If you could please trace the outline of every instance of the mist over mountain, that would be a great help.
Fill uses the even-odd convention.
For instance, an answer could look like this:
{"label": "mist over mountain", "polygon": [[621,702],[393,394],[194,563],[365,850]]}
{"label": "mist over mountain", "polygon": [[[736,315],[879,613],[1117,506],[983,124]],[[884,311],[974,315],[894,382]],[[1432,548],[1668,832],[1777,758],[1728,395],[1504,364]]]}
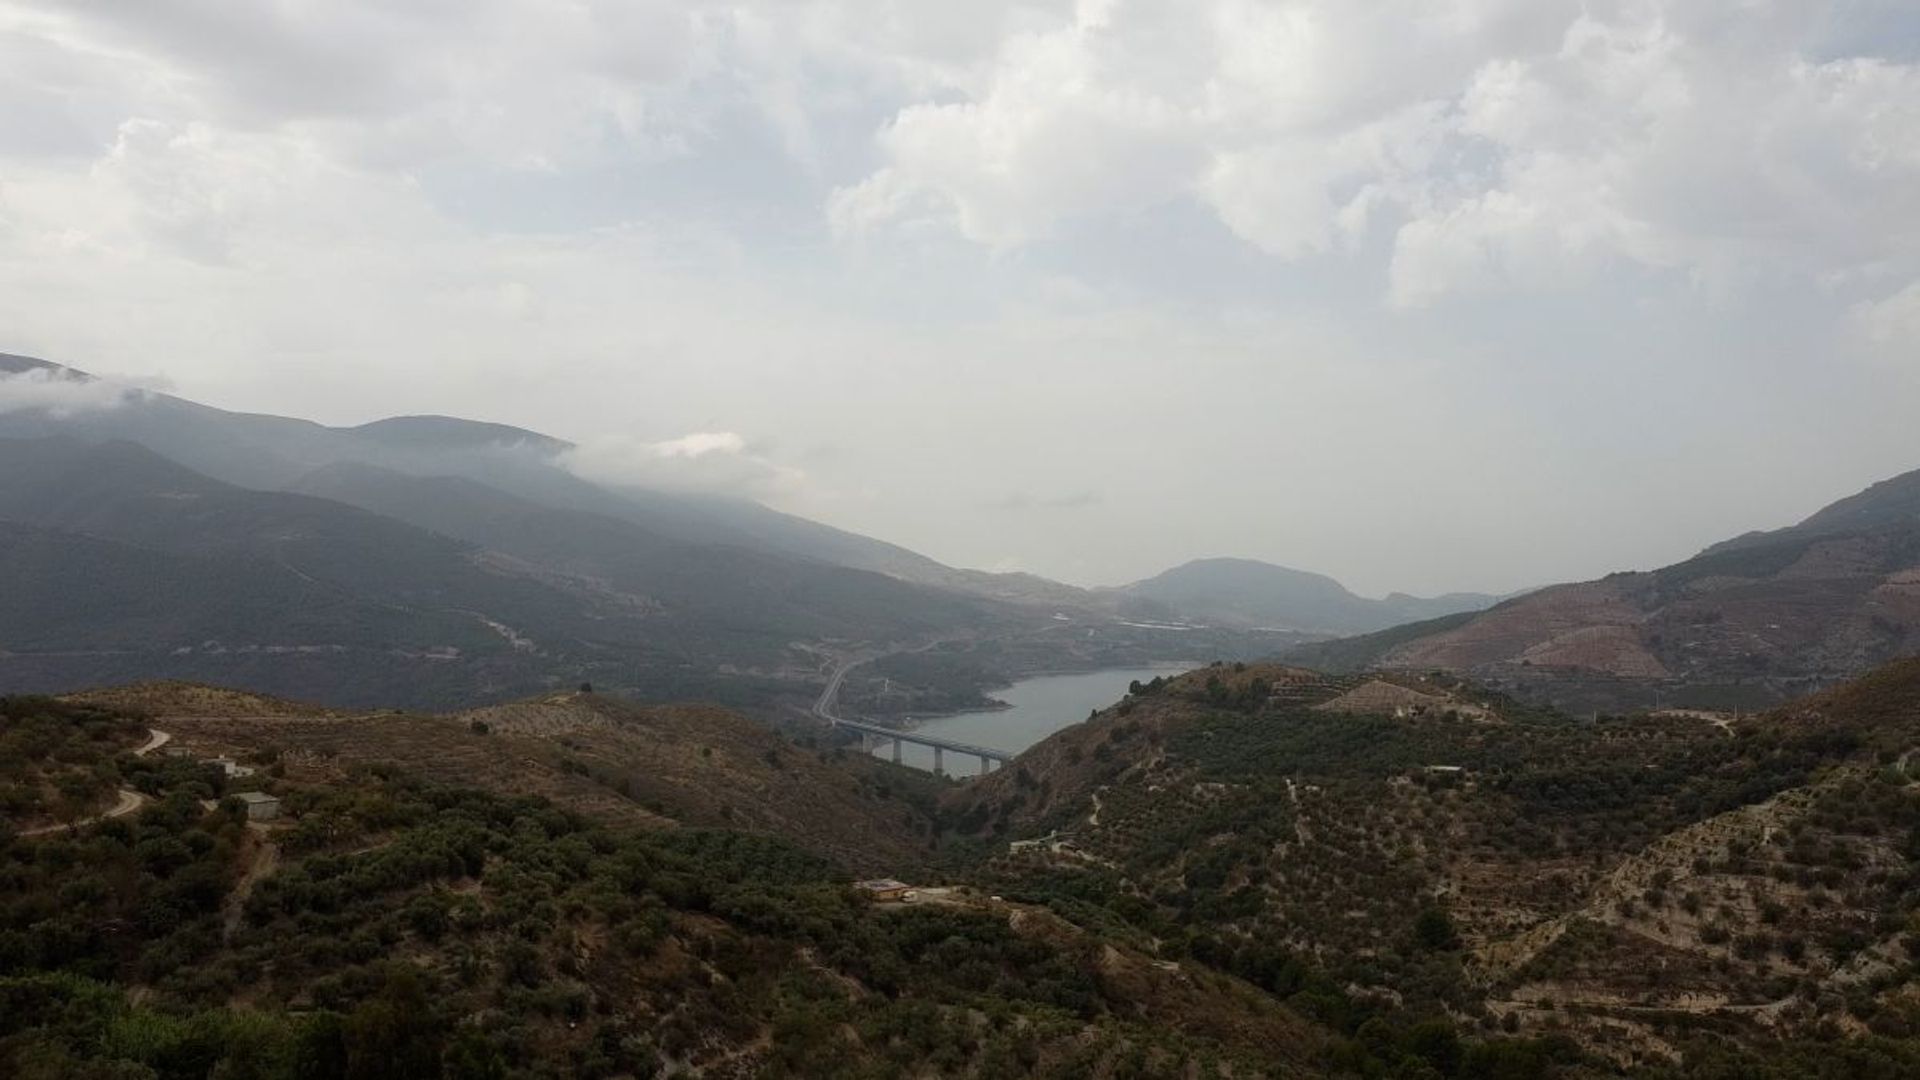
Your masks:
{"label": "mist over mountain", "polygon": [[513,428],[444,417],[406,417],[343,430],[280,417],[230,413],[163,394],[127,389],[40,361],[8,357],[8,372],[50,390],[0,415],[0,521],[10,523],[6,549],[18,579],[0,652],[0,672],[13,689],[52,689],[128,677],[188,677],[236,683],[275,693],[412,704],[471,702],[594,678],[652,699],[701,696],[762,706],[808,697],[827,655],[864,643],[913,643],[1029,623],[1039,615],[967,591],[916,584],[910,574],[946,581],[966,577],[914,554],[737,500],[598,487],[563,468],[564,441]]}
{"label": "mist over mountain", "polygon": [[[5,548],[20,580],[0,644],[0,674],[14,690],[47,690],[131,678],[194,678],[298,697],[422,706],[467,704],[589,680],[643,700],[715,699],[776,717],[800,712],[835,665],[866,655],[937,646],[969,652],[964,686],[945,675],[918,697],[909,681],[890,700],[979,700],[983,688],[1026,671],[1146,662],[1195,648],[1197,639],[1120,618],[1111,597],[1029,576],[953,569],[900,547],[777,512],[745,499],[592,483],[569,468],[569,442],[515,427],[442,416],[400,417],[349,428],[222,410],[24,357],[7,357],[9,408],[0,409],[0,519],[10,525]],[[1223,628],[1203,640],[1216,655],[1250,656],[1287,639]]]}

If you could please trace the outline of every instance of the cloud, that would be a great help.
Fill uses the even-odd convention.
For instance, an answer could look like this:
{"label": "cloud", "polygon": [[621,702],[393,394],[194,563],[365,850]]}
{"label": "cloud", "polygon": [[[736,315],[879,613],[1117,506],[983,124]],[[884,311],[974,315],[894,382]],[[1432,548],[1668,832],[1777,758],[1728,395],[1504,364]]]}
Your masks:
{"label": "cloud", "polygon": [[31,369],[14,373],[0,372],[0,414],[19,412],[42,411],[58,419],[65,419],[74,415],[118,408],[142,393],[136,388],[63,370],[47,369]]}
{"label": "cloud", "polygon": [[805,482],[805,474],[753,449],[745,438],[734,432],[695,432],[673,439],[651,442],[620,436],[586,440],[559,455],[558,463],[584,480],[607,485],[669,491],[767,498],[790,494]]}
{"label": "cloud", "polygon": [[832,195],[828,217],[843,236],[944,220],[959,236],[1000,250],[1039,242],[1065,221],[1115,217],[1174,202],[1207,208],[1241,240],[1284,262],[1353,254],[1378,236],[1388,251],[1378,294],[1398,307],[1423,307],[1455,294],[1581,287],[1622,265],[1724,290],[1769,276],[1813,282],[1913,259],[1920,248],[1920,66],[1907,57],[1821,54],[1858,13],[1844,4],[1756,5],[1735,0],[1347,2],[1214,0],[1197,4],[1089,3],[1041,28],[1006,37],[984,68],[950,86],[954,100],[903,106],[877,137],[878,167]]}
{"label": "cloud", "polygon": [[[1906,426],[1920,277],[1916,25],[1893,0],[1752,3],[1741,0],[987,0],[961,5],[878,0],[277,1],[240,10],[211,0],[15,0],[0,5],[0,348],[110,371],[168,371],[195,400],[348,424],[404,412],[485,416],[567,435],[648,425],[646,437],[586,441],[575,467],[605,481],[752,495],[966,565],[1007,557],[1082,580],[1123,580],[1253,536],[1284,538],[1271,557],[1329,571],[1372,592],[1496,587],[1666,560],[1912,464]],[[1632,553],[1554,510],[1571,490],[1612,516],[1650,522]],[[1406,540],[1408,519],[1441,523],[1428,544]],[[1127,497],[1074,504],[1122,475]]]}

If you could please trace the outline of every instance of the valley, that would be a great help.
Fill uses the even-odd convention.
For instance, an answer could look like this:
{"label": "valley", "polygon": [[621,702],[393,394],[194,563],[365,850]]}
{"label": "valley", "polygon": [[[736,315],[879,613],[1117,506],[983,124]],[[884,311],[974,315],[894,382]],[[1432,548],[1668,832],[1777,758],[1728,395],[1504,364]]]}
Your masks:
{"label": "valley", "polygon": [[1912,1074],[1920,1065],[1920,670],[1912,659],[1920,509],[1909,477],[1875,486],[1785,530],[1740,536],[1675,566],[1509,595],[1362,598],[1330,578],[1250,560],[1202,559],[1128,586],[1100,590],[948,567],[903,549],[735,500],[596,485],[565,468],[570,443],[529,431],[444,417],[402,417],[347,429],[231,412],[149,393],[102,417],[0,412],[0,994],[0,1066],[29,1077],[746,1076],[1649,1078]]}
{"label": "valley", "polygon": [[0,1080],[1920,1080],[1920,3],[1915,0],[776,0],[0,2],[0,1076]]}

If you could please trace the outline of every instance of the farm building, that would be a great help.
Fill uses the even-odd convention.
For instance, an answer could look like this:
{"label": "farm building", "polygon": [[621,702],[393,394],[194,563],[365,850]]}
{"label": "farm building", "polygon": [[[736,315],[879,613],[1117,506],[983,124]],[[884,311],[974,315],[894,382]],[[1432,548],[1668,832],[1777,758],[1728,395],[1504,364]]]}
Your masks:
{"label": "farm building", "polygon": [[854,887],[865,896],[877,902],[899,902],[911,899],[912,895],[911,887],[904,883],[893,879],[878,879],[857,882]]}
{"label": "farm building", "polygon": [[270,821],[279,818],[281,810],[281,803],[277,797],[261,792],[240,792],[236,797],[245,805],[248,821]]}

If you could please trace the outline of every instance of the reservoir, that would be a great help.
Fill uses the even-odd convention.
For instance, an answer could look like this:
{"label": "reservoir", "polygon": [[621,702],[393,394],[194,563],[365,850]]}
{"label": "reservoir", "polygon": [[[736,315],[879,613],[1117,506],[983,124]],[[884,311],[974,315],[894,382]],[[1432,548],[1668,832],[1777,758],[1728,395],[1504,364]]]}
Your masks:
{"label": "reservoir", "polygon": [[[990,695],[1012,706],[1006,709],[962,713],[913,723],[908,727],[918,733],[1009,752],[1020,752],[1060,729],[1086,720],[1091,711],[1115,704],[1126,694],[1131,681],[1147,682],[1156,676],[1169,677],[1193,666],[1172,664],[1153,667],[1105,670],[1088,673],[1042,676],[1023,680]],[[925,770],[933,769],[933,749],[906,743],[902,747],[902,763]],[[944,763],[948,775],[974,775],[978,761],[948,754]],[[891,758],[891,742],[886,742],[873,749],[876,756]]]}

